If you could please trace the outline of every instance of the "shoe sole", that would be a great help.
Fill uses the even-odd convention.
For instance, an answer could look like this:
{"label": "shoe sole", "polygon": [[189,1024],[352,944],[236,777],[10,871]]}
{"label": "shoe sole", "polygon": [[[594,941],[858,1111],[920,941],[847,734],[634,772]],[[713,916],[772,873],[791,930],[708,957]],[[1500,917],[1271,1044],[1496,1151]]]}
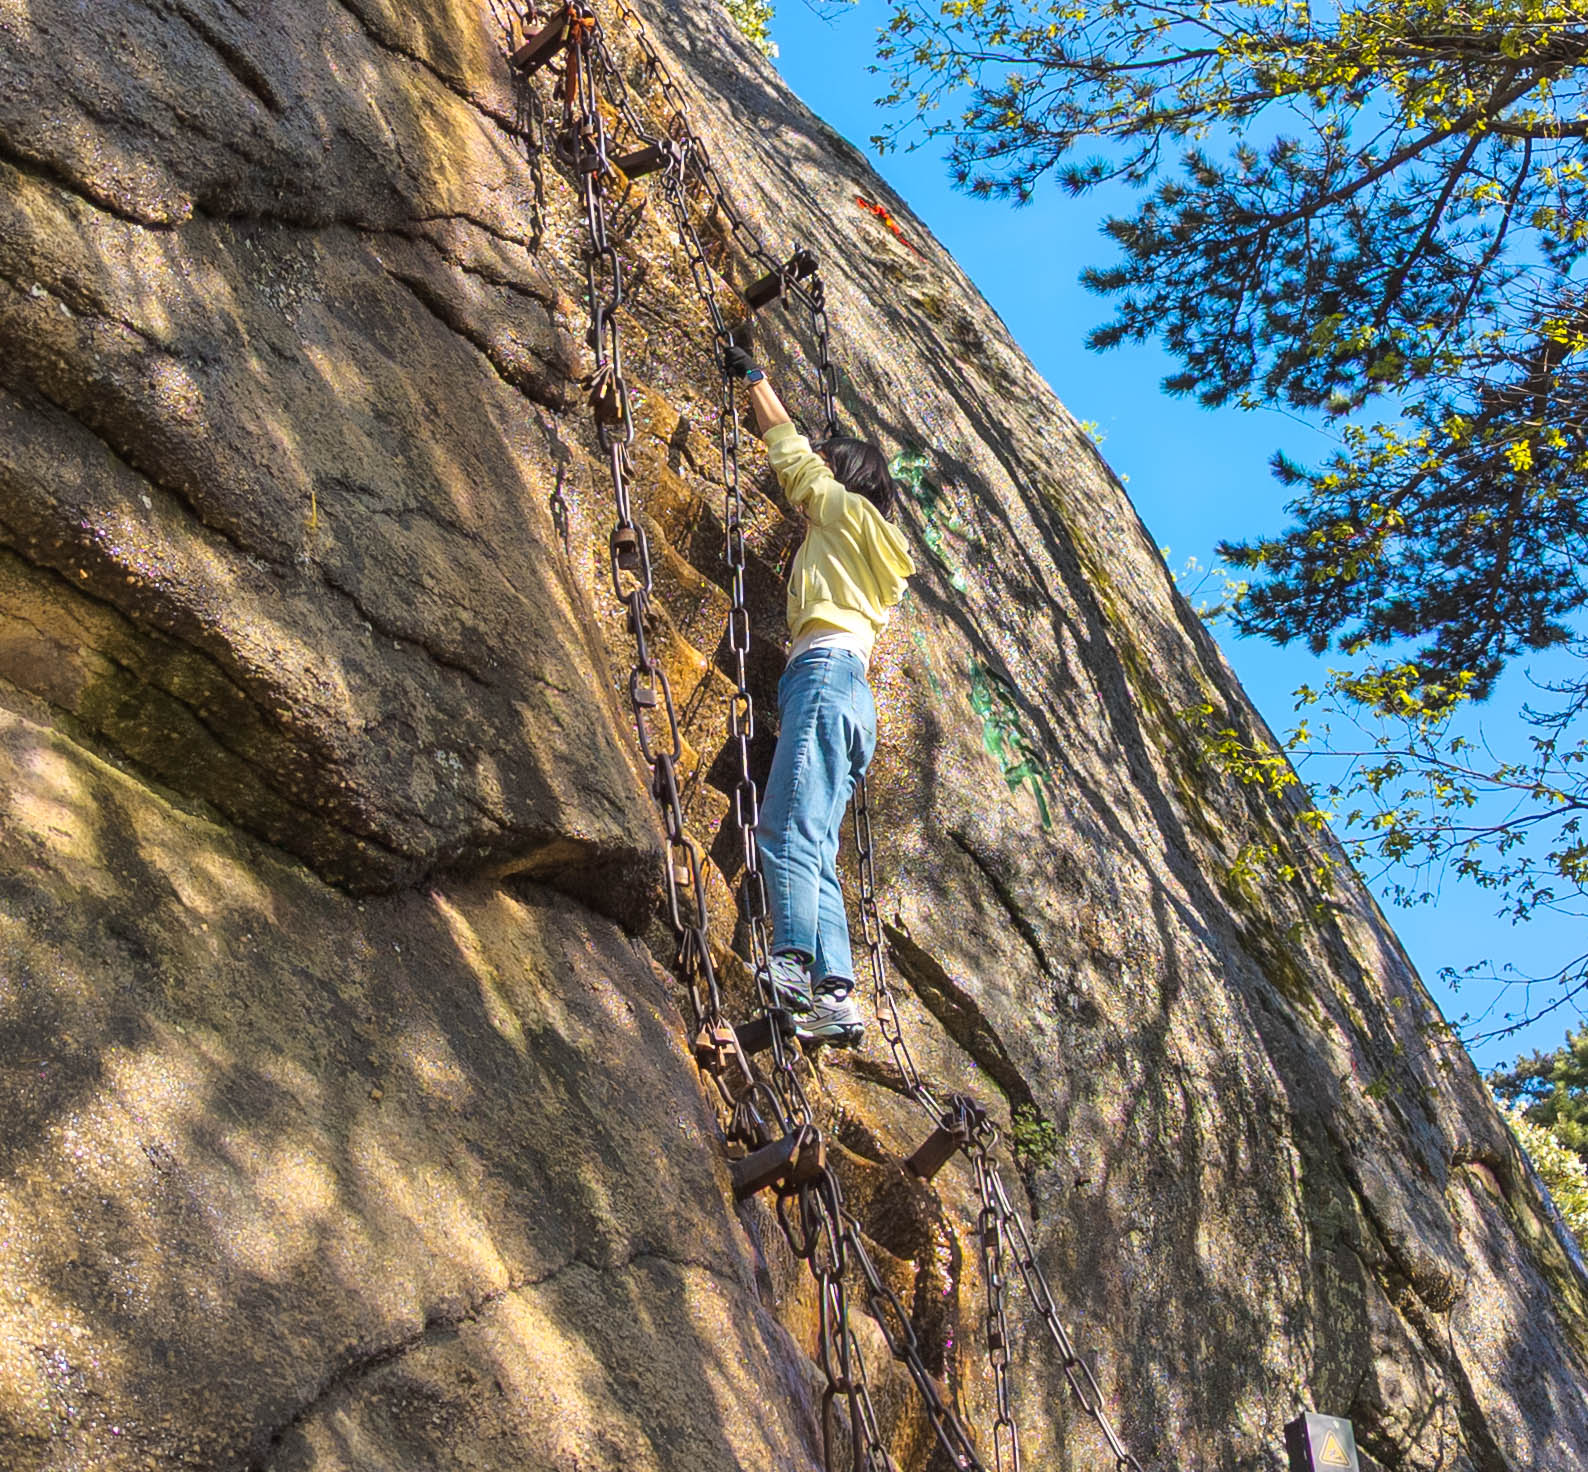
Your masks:
{"label": "shoe sole", "polygon": [[835,1047],[851,1049],[860,1047],[864,1037],[864,1027],[860,1025],[839,1025],[831,1028],[809,1028],[796,1026],[796,1036],[803,1040]]}

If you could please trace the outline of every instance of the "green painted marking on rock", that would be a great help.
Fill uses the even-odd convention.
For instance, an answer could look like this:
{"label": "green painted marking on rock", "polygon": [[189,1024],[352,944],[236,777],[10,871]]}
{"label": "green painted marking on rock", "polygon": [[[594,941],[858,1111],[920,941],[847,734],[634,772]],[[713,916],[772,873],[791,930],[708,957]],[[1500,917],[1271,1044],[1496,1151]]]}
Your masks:
{"label": "green painted marking on rock", "polygon": [[1015,696],[1004,680],[974,658],[970,664],[970,705],[982,719],[984,748],[998,762],[1006,783],[1012,792],[1027,784],[1038,804],[1043,830],[1052,830],[1052,821],[1047,792],[1051,780],[1049,771],[1024,728]]}
{"label": "green painted marking on rock", "polygon": [[889,466],[890,474],[906,486],[914,497],[921,499],[924,479],[930,463],[925,453],[919,450],[906,450],[898,452],[891,460]]}
{"label": "green painted marking on rock", "polygon": [[[1052,822],[1047,790],[1050,780],[1048,770],[1023,726],[1017,701],[1005,681],[974,659],[970,666],[970,704],[982,720],[984,746],[997,762],[1011,792],[1028,785],[1038,805],[1043,829],[1051,830]],[[923,449],[906,449],[890,459],[889,472],[923,511],[922,540],[947,574],[951,587],[964,594],[969,582],[948,546],[945,533],[968,538],[964,524],[930,479],[931,459]],[[941,698],[942,692],[923,633],[916,630],[915,638],[922,651],[933,696]]]}
{"label": "green painted marking on rock", "polygon": [[962,594],[968,590],[968,580],[945,544],[944,531],[965,536],[965,526],[951,506],[945,506],[939,489],[927,479],[931,466],[930,458],[924,450],[914,449],[898,452],[889,463],[890,474],[923,509],[922,539],[944,569],[953,588]]}

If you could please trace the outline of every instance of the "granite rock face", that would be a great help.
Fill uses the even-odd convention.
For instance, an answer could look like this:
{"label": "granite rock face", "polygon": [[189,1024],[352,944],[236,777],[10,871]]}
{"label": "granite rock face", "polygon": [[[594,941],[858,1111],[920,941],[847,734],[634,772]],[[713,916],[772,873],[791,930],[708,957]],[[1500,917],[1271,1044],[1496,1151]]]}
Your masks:
{"label": "granite rock face", "polygon": [[[820,1465],[814,1297],[763,1201],[734,1205],[718,1126],[694,1070],[658,913],[660,834],[626,708],[629,637],[607,580],[610,495],[577,380],[587,369],[580,222],[566,170],[534,149],[536,108],[504,64],[516,36],[506,5],[402,0],[142,0],[95,12],[65,0],[0,7],[0,1026],[0,1099],[10,1120],[0,1184],[0,1464],[19,1469],[800,1469]],[[1513,1144],[1373,903],[1294,822],[1294,804],[1221,776],[1198,739],[1203,707],[1256,742],[1267,736],[1170,579],[1119,484],[971,285],[854,150],[798,105],[709,0],[642,10],[738,206],[778,250],[804,242],[822,257],[847,425],[910,459],[905,522],[923,570],[874,664],[883,735],[872,783],[890,963],[909,1044],[935,1088],[984,1098],[1065,1317],[1097,1364],[1110,1413],[1147,1467],[1279,1469],[1284,1422],[1304,1405],[1351,1416],[1369,1460],[1401,1472],[1555,1472],[1588,1448],[1588,1293]],[[624,203],[626,371],[638,397],[636,499],[654,550],[658,648],[679,701],[689,822],[712,856],[717,938],[733,943],[724,586],[709,333],[666,211],[640,180]],[[958,1163],[924,1187],[901,1168],[921,1129],[879,1041],[803,1067],[860,1226],[991,1457],[973,1187]],[[1040,1319],[1014,1298],[1014,1387],[1028,1467],[1111,1467],[1096,1427],[1075,1409]],[[765,759],[780,660],[781,570],[799,532],[750,455],[751,667]],[[935,1465],[911,1387],[862,1324],[890,1447],[906,1472]],[[756,348],[807,415],[805,324],[773,307],[754,324]],[[617,13],[601,11],[637,96],[653,86]],[[701,215],[716,267],[741,287],[751,271]],[[854,202],[886,205],[907,242]]]}
{"label": "granite rock face", "polygon": [[[572,360],[553,281],[523,246],[531,194],[502,123],[385,35],[382,16],[323,6],[244,18],[230,7],[127,5],[107,24],[80,25],[71,6],[10,16],[0,257],[7,672],[157,775],[348,886],[410,885],[438,869],[567,869],[595,896],[632,893],[655,843],[621,731],[613,725],[585,594],[559,567],[542,481],[545,456],[529,453],[534,406],[562,407]],[[492,37],[480,19],[447,64],[490,72]]]}

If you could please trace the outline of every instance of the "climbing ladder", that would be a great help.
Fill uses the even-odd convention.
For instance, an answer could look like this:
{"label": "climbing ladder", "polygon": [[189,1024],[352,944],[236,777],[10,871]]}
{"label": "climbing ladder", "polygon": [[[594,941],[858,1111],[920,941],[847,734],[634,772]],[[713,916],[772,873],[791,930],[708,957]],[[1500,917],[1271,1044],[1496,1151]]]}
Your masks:
{"label": "climbing ladder", "polygon": [[[611,1],[669,115],[664,130],[646,126],[590,0],[569,0],[551,13],[515,13],[521,39],[508,62],[522,80],[553,71],[561,114],[552,149],[577,189],[583,209],[593,371],[583,381],[611,484],[616,517],[609,538],[611,585],[635,644],[627,689],[636,732],[666,833],[665,898],[676,943],[674,969],[690,997],[695,1059],[715,1089],[728,1140],[739,1153],[730,1169],[740,1199],[769,1189],[786,1243],[812,1274],[817,1290],[824,1457],[828,1472],[898,1472],[882,1438],[865,1361],[849,1315],[850,1281],[913,1382],[938,1443],[958,1472],[985,1472],[985,1465],[949,1394],[927,1368],[908,1312],[878,1270],[849,1211],[795,1066],[793,1019],[776,1003],[769,977],[768,905],[755,842],[759,794],[750,767],[756,713],[746,674],[750,642],[739,428],[732,381],[720,366],[732,334],[691,208],[692,195],[702,199],[758,274],[738,293],[751,313],[782,299],[807,316],[815,393],[826,436],[837,433],[836,381],[823,286],[815,253],[800,246],[778,261],[730,199],[704,145],[690,126],[687,102],[628,0]],[[719,386],[718,445],[724,492],[725,555],[731,577],[727,637],[734,683],[726,721],[738,762],[731,807],[743,857],[741,899],[761,1013],[737,1027],[728,1020],[709,945],[704,857],[685,825],[678,770],[684,749],[673,692],[645,632],[653,588],[650,550],[629,494],[636,432],[619,322],[626,282],[608,207],[613,188],[656,174],[712,331]],[[985,1108],[963,1095],[936,1100],[909,1052],[888,978],[876,893],[870,808],[863,779],[854,793],[853,821],[860,876],[859,901],[879,1026],[909,1092],[932,1124],[931,1134],[906,1163],[928,1181],[958,1152],[967,1156],[979,1192],[978,1239],[986,1294],[985,1331],[997,1409],[991,1440],[997,1472],[1020,1472],[1020,1444],[1010,1402],[1007,1261],[1012,1257],[1082,1408],[1098,1425],[1121,1472],[1142,1472],[1109,1422],[1098,1383],[1065,1329],[1024,1220],[1012,1206],[992,1156],[999,1135]]]}

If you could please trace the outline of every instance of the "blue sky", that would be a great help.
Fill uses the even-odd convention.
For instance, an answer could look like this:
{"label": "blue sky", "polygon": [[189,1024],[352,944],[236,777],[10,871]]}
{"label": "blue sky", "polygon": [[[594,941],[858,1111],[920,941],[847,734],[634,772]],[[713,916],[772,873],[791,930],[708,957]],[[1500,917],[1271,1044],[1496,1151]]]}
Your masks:
{"label": "blue sky", "polygon": [[[1124,213],[1133,197],[1125,190],[1073,200],[1045,186],[1024,209],[971,199],[952,190],[938,150],[878,156],[868,141],[890,118],[872,101],[886,90],[883,77],[870,75],[876,32],[888,13],[881,0],[863,0],[827,21],[796,0],[784,0],[773,25],[779,71],[807,105],[867,153],[880,172],[955,256],[1074,415],[1096,425],[1104,456],[1126,480],[1136,508],[1177,573],[1193,557],[1206,568],[1218,540],[1276,531],[1286,524],[1283,493],[1268,471],[1268,458],[1279,447],[1304,464],[1324,458],[1334,442],[1324,430],[1276,412],[1209,411],[1161,392],[1159,383],[1176,364],[1154,347],[1123,347],[1099,355],[1084,349],[1084,334],[1109,315],[1108,303],[1083,290],[1078,279],[1083,266],[1108,263],[1114,253],[1099,228],[1107,212]],[[1384,906],[1413,960],[1448,1018],[1479,1012],[1491,995],[1471,984],[1457,995],[1439,981],[1439,971],[1489,957],[1533,972],[1548,971],[1577,953],[1574,921],[1544,916],[1520,927],[1496,917],[1493,897],[1451,881],[1436,904],[1410,910]],[[1281,736],[1294,725],[1292,692],[1303,683],[1321,684],[1328,664],[1301,649],[1236,638],[1222,626],[1214,631],[1249,695]],[[1473,1050],[1480,1067],[1492,1067],[1534,1048],[1552,1048],[1581,1017],[1568,1009],[1514,1037]],[[1504,714],[1526,697],[1525,675],[1517,670],[1482,714],[1483,726],[1502,741],[1520,734]]]}

